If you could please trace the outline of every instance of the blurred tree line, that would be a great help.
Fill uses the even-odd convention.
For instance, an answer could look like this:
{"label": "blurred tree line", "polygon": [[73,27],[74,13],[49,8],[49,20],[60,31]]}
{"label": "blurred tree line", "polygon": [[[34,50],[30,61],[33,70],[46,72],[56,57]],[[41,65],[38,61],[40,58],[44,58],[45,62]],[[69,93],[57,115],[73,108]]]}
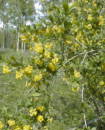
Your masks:
{"label": "blurred tree line", "polygon": [[[20,28],[27,24],[28,23],[33,24],[37,22],[37,21],[41,21],[41,19],[44,15],[44,19],[47,15],[52,10],[49,10],[49,12],[47,12],[48,8],[53,5],[58,5],[61,3],[59,2],[66,1],[64,0],[0,0],[0,48],[13,48],[17,50],[18,51],[20,49],[25,50],[25,45],[19,41],[19,32]],[[75,1],[73,0],[66,0],[70,2]]]}
{"label": "blurred tree line", "polygon": [[0,30],[0,48],[16,48],[18,51],[20,47],[21,48],[24,49],[22,48],[26,45],[20,44],[19,39],[19,29],[20,29],[22,25],[27,23],[27,21],[30,21],[30,23],[34,21],[35,21],[35,1],[33,0],[0,0],[0,27],[1,25]]}

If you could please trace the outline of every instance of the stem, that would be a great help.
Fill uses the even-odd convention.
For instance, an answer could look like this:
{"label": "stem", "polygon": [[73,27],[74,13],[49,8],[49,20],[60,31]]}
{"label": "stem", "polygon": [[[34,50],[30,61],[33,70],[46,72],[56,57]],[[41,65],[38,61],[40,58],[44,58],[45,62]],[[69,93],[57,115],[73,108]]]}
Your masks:
{"label": "stem", "polygon": [[[84,122],[85,124],[86,129],[87,128],[87,124],[85,111],[84,109],[83,113],[84,111],[83,116]],[[81,94],[82,100],[81,98],[83,104],[84,102],[84,87],[82,87],[82,91]]]}

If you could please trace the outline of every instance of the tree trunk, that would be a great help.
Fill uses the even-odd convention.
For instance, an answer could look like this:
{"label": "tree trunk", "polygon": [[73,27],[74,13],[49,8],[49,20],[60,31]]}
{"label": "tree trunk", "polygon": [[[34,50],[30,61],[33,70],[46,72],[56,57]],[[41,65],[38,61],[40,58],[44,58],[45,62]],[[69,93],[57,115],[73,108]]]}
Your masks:
{"label": "tree trunk", "polygon": [[16,46],[16,50],[19,51],[19,33],[17,29],[17,41]]}
{"label": "tree trunk", "polygon": [[24,45],[22,41],[21,45],[21,49],[23,52],[23,47]]}
{"label": "tree trunk", "polygon": [[24,44],[24,52],[26,48],[26,44]]}
{"label": "tree trunk", "polygon": [[3,21],[3,42],[2,47],[4,50],[5,46],[5,26]]}

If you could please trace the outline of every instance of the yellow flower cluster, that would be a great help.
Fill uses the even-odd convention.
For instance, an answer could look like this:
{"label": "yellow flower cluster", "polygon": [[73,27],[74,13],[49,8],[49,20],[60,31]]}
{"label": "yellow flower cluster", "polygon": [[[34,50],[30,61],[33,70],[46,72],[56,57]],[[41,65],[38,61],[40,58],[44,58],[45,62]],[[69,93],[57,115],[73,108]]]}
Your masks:
{"label": "yellow flower cluster", "polygon": [[16,79],[22,79],[23,75],[26,73],[27,74],[31,74],[33,70],[33,66],[29,65],[23,69],[21,69],[17,71],[16,72]]}
{"label": "yellow flower cluster", "polygon": [[28,74],[32,73],[33,67],[34,66],[27,65],[29,66],[25,67],[24,72]]}
{"label": "yellow flower cluster", "polygon": [[[35,108],[30,108],[29,113],[29,114],[32,118],[33,116],[37,118],[35,119],[39,122],[43,122],[44,121],[44,117],[45,116],[41,115],[41,111],[42,113],[45,109],[44,106],[39,106]],[[37,114],[40,113],[39,115]]]}
{"label": "yellow flower cluster", "polygon": [[31,108],[29,111],[29,115],[32,116],[36,116],[37,115],[37,111],[36,108]]}
{"label": "yellow flower cluster", "polygon": [[53,72],[55,72],[57,69],[57,63],[59,63],[59,59],[57,55],[54,55],[54,59],[53,57],[51,61],[48,65],[48,68]]}
{"label": "yellow flower cluster", "polygon": [[35,64],[39,65],[43,65],[43,61],[41,59],[37,58],[34,59]]}
{"label": "yellow flower cluster", "polygon": [[21,38],[22,42],[27,43],[29,42],[29,38],[31,37],[31,33],[29,32],[26,33],[21,35],[20,36],[20,40]]}
{"label": "yellow flower cluster", "polygon": [[23,42],[27,41],[27,37],[25,35],[21,35],[20,38]]}
{"label": "yellow flower cluster", "polygon": [[52,60],[53,65],[54,64],[57,64],[59,62],[59,58],[58,57],[54,57]]}
{"label": "yellow flower cluster", "polygon": [[22,79],[23,75],[23,70],[19,70],[21,71],[16,71],[16,79]]}
{"label": "yellow flower cluster", "polygon": [[[55,72],[57,70],[57,66],[59,62],[59,59],[57,55],[54,54],[56,53],[53,53],[51,49],[52,49],[53,45],[52,42],[48,42],[43,44],[39,42],[40,43],[35,43],[35,45],[36,46],[32,47],[32,51],[33,50],[39,54],[35,56],[34,59],[35,64],[40,66],[45,65],[46,65],[46,69],[48,69],[53,72]],[[35,75],[33,79],[35,82],[40,81],[42,78],[42,74],[38,74],[40,75]],[[54,28],[55,30],[59,28],[60,27],[54,26]]]}
{"label": "yellow flower cluster", "polygon": [[43,53],[43,47],[41,43],[36,43],[33,49],[35,52],[39,53]]}
{"label": "yellow flower cluster", "polygon": [[6,74],[10,73],[11,72],[8,66],[4,65],[3,68],[3,73]]}
{"label": "yellow flower cluster", "polygon": [[[7,125],[12,129],[17,130],[32,130],[32,127],[29,125],[20,126],[16,125],[16,124],[15,120],[11,120],[11,119],[7,121]],[[2,121],[0,121],[0,130],[2,130],[4,127],[4,125]],[[22,129],[22,127],[23,127],[23,128]]]}
{"label": "yellow flower cluster", "polygon": [[44,52],[44,57],[47,58],[51,58],[51,52],[47,51]]}
{"label": "yellow flower cluster", "polygon": [[47,27],[45,32],[46,34],[55,33],[60,33],[64,32],[64,28],[58,25],[54,25],[53,27]]}

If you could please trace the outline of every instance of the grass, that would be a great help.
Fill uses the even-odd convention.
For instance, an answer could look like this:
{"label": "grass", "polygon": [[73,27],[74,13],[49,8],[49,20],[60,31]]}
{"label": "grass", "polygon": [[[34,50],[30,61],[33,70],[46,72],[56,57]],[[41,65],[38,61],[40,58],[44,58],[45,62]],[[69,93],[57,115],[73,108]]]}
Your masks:
{"label": "grass", "polygon": [[[18,112],[19,107],[24,103],[27,98],[25,95],[26,95],[26,92],[27,90],[24,84],[25,84],[25,81],[24,80],[20,81],[15,80],[15,75],[13,74],[5,74],[7,75],[2,74],[2,63],[1,61],[0,71],[1,69],[0,80],[0,117],[4,118],[2,117],[7,116],[12,116]],[[8,51],[6,51],[0,52],[0,56],[4,58],[5,59],[7,57],[9,57],[15,54],[16,55],[22,55],[22,52],[17,53],[17,52],[10,50]],[[13,112],[13,115],[12,114]]]}
{"label": "grass", "polygon": [[[59,130],[64,127],[64,130],[70,127],[74,127],[79,125],[81,123],[82,119],[81,100],[80,95],[78,95],[74,93],[71,92],[71,87],[61,81],[60,76],[58,76],[54,78],[53,83],[51,83],[50,92],[53,111],[56,116],[55,115],[55,120],[50,129],[52,130],[53,129]],[[31,95],[35,93],[35,91],[31,91],[25,87],[25,81],[23,80],[19,80],[19,81],[15,79],[15,75],[13,74],[8,75],[3,75],[2,72],[2,67],[3,61],[0,61],[0,68],[1,72],[0,77],[0,118],[3,119],[15,118],[18,120],[24,120],[25,122],[26,117],[24,117],[24,109],[26,109],[26,107],[30,105],[30,100],[28,99],[32,96]],[[20,51],[18,52],[11,50],[7,50],[9,51],[0,51],[0,55],[1,59],[5,59],[14,55],[18,57],[22,56],[25,58],[28,54]],[[92,117],[93,113],[91,109],[90,108],[87,115],[90,119]],[[49,99],[45,99],[46,101]]]}

